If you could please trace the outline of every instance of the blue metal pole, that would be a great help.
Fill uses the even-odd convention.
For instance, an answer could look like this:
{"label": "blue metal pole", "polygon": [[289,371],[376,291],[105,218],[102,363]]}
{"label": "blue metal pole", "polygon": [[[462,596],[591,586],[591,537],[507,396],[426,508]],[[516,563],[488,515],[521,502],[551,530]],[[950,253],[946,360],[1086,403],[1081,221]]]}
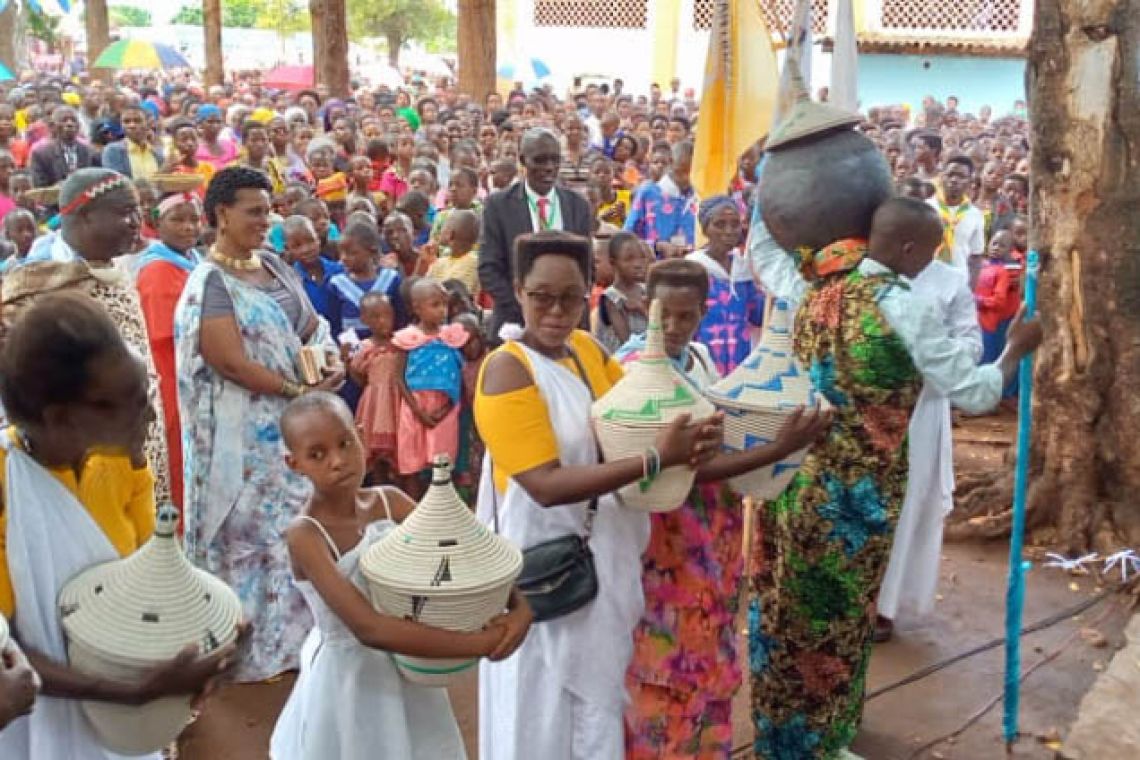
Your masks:
{"label": "blue metal pole", "polygon": [[[1024,574],[1028,564],[1023,561],[1023,549],[1028,473],[1031,442],[1031,401],[1033,374],[1032,354],[1021,358],[1019,369],[1019,379],[1017,451],[1009,560],[1006,608],[1006,631],[1003,733],[1008,748],[1018,737],[1019,690],[1020,684],[1020,637],[1024,597]],[[1037,282],[1039,270],[1039,257],[1037,251],[1028,251],[1024,297],[1026,318],[1034,316],[1036,310]]]}

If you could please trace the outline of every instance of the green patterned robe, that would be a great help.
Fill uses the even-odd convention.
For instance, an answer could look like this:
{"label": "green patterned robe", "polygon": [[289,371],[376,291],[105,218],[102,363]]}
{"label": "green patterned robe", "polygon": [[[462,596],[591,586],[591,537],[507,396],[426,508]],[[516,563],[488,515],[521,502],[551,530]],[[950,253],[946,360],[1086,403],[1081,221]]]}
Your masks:
{"label": "green patterned robe", "polygon": [[772,760],[805,760],[831,757],[851,743],[859,727],[878,591],[889,557],[893,533],[904,500],[908,468],[906,441],[909,418],[922,383],[902,341],[893,331],[876,304],[890,287],[907,287],[892,275],[866,276],[857,270],[857,259],[813,284],[796,317],[794,344],[798,357],[810,370],[814,386],[835,406],[836,418],[827,436],[813,446],[790,486],[764,513],[764,536],[752,582],[755,593],[749,610],[750,658],[756,757]]}

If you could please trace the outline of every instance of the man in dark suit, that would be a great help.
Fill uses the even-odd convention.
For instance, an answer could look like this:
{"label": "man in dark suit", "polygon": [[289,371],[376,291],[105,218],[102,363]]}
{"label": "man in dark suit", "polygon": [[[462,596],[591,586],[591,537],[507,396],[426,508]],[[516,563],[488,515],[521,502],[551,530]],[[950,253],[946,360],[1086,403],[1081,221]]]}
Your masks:
{"label": "man in dark suit", "polygon": [[60,183],[76,170],[100,165],[98,159],[91,147],[78,142],[80,124],[78,115],[74,109],[66,106],[59,106],[52,112],[51,121],[54,137],[35,148],[31,154],[30,163],[34,187],[50,187]]}
{"label": "man in dark suit", "polygon": [[505,190],[493,193],[485,202],[478,268],[481,286],[494,299],[494,309],[490,327],[490,340],[497,343],[499,330],[504,323],[522,324],[522,312],[514,293],[513,256],[515,239],[520,235],[547,229],[555,229],[590,237],[594,228],[589,203],[577,193],[555,185],[561,162],[561,145],[554,133],[546,129],[531,129],[524,134],[521,144],[521,160],[526,170],[526,177]]}

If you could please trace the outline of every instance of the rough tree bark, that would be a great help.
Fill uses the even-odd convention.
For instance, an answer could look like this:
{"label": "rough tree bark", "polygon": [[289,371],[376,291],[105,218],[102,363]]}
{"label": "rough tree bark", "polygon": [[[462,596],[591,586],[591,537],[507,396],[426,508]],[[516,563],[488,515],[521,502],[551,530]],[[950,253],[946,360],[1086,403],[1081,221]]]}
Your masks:
{"label": "rough tree bark", "polygon": [[405,42],[405,38],[400,34],[393,32],[388,32],[384,35],[387,43],[388,53],[388,62],[391,67],[398,69],[400,49]]}
{"label": "rough tree bark", "polygon": [[[87,58],[88,62],[94,62],[110,43],[110,34],[108,8],[106,0],[87,0],[85,8],[85,24],[87,51]],[[93,74],[106,81],[110,81],[112,72],[102,69],[94,69]]]}
{"label": "rough tree bark", "polygon": [[350,96],[350,81],[348,59],[348,41],[346,7],[346,0],[324,0],[320,4],[320,24],[313,29],[316,83],[327,87],[330,95],[340,98]]}
{"label": "rough tree bark", "polygon": [[203,21],[205,60],[206,65],[205,76],[206,86],[223,85],[225,76],[223,59],[222,38],[222,9],[221,0],[203,0]]}
{"label": "rough tree bark", "polygon": [[[1029,50],[1030,110],[1033,134],[1031,214],[1031,245],[1041,252],[1043,264],[1039,281],[1039,306],[1047,338],[1036,359],[1033,413],[1034,430],[1027,520],[1037,539],[1070,551],[1115,550],[1140,544],[1140,345],[1140,0],[1036,0],[1034,33]],[[961,506],[974,517],[954,532],[995,535],[1008,530],[1009,477],[992,479],[968,495]]]}
{"label": "rough tree bark", "polygon": [[20,7],[17,3],[9,2],[0,13],[0,59],[11,72],[16,73],[25,67],[25,57],[22,28],[23,24]]}
{"label": "rough tree bark", "polygon": [[496,83],[496,15],[495,0],[458,0],[458,15],[457,53],[458,61],[458,86],[460,91],[468,93],[480,103],[486,94],[494,90]]}
{"label": "rough tree bark", "polygon": [[323,62],[324,17],[324,0],[310,0],[311,37],[313,46],[313,68],[315,81],[318,72],[322,70]]}

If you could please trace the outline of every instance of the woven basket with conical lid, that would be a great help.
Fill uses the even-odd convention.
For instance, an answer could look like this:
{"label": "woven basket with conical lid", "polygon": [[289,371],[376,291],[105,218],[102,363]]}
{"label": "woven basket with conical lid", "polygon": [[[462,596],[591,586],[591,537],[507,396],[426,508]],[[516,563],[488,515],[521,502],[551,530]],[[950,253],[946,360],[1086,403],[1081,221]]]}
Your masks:
{"label": "woven basket with conical lid", "polygon": [[[439,628],[462,631],[477,631],[491,618],[504,611],[512,587],[522,568],[522,555],[518,548],[480,523],[455,491],[450,475],[450,464],[446,455],[436,455],[432,483],[422,500],[404,521],[366,551],[361,560],[361,570],[367,582],[373,606],[385,614],[416,621]],[[477,662],[473,660],[442,660],[397,656],[393,657],[407,679],[426,685],[443,685]]]}
{"label": "woven basket with conical lid", "polygon": [[[792,321],[791,310],[785,301],[777,301],[768,316],[761,339],[750,355],[727,376],[709,389],[707,395],[725,414],[724,446],[731,451],[738,451],[773,442],[786,418],[799,406],[811,406],[823,403],[822,397],[814,391],[809,377],[793,354],[791,337]],[[785,459],[733,479],[732,483],[741,493],[763,499],[774,499],[786,486],[802,462],[806,449],[794,453]]]}
{"label": "woven basket with conical lid", "polygon": [[[600,446],[607,462],[642,454],[655,443],[658,432],[685,413],[695,421],[713,414],[715,409],[675,367],[665,350],[661,322],[661,303],[655,299],[650,305],[645,346],[638,359],[627,366],[625,376],[592,406],[591,413]],[[664,469],[647,488],[636,482],[618,491],[625,506],[635,510],[656,512],[671,511],[681,505],[693,484],[695,473],[689,466],[680,465]]]}
{"label": "woven basket with conical lid", "polygon": [[[155,666],[171,659],[189,644],[196,644],[203,655],[235,641],[243,607],[237,595],[222,581],[188,563],[175,536],[179,513],[172,505],[160,507],[153,537],[130,557],[89,567],[66,584],[57,600],[71,665],[83,673],[134,682]],[[104,746],[122,754],[141,754],[158,750],[177,737],[190,717],[190,696],[161,698],[137,707],[103,702],[85,702],[81,705]]]}

